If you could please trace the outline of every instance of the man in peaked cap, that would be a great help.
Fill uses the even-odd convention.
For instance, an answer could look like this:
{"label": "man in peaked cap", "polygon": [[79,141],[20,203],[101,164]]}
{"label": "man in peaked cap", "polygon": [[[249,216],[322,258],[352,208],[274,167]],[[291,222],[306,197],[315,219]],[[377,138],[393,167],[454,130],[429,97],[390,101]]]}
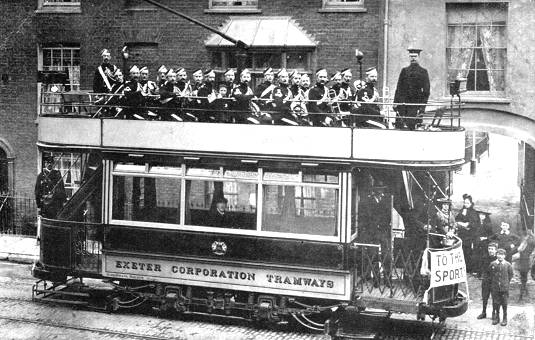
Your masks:
{"label": "man in peaked cap", "polygon": [[339,95],[342,81],[342,75],[340,71],[336,71],[331,77],[330,80],[332,84],[331,84],[330,88],[336,95],[337,96]]}
{"label": "man in peaked cap", "polygon": [[321,126],[326,118],[324,114],[330,111],[328,89],[326,86],[328,79],[328,74],[325,68],[318,68],[315,74],[316,78],[316,82],[314,86],[308,92],[308,97],[307,110],[310,115],[310,119],[314,126]]}
{"label": "man in peaked cap", "polygon": [[296,69],[289,74],[290,82],[290,89],[294,98],[300,94],[299,90],[301,78],[301,75]]}
{"label": "man in peaked cap", "polygon": [[247,69],[243,69],[240,74],[240,81],[238,85],[233,88],[231,96],[236,99],[232,108],[234,111],[233,116],[233,120],[237,123],[247,123],[247,119],[250,112],[250,102],[254,95],[253,91],[249,86],[251,79],[251,72]]}
{"label": "man in peaked cap", "polygon": [[198,97],[204,97],[197,100],[197,107],[200,111],[195,114],[200,122],[207,122],[209,116],[210,104],[216,99],[215,80],[215,71],[210,69],[204,72],[204,81],[203,85],[199,88],[198,93]]}
{"label": "man in peaked cap", "polygon": [[43,168],[41,172],[37,177],[35,187],[35,200],[41,216],[48,218],[56,218],[66,200],[66,193],[64,188],[63,179],[60,171],[54,169],[54,157],[51,155],[47,155],[43,157]]}
{"label": "man in peaked cap", "polygon": [[223,75],[224,77],[224,84],[226,85],[227,89],[227,96],[229,96],[232,90],[236,84],[235,83],[235,78],[236,70],[232,68],[228,68],[224,73]]}
{"label": "man in peaked cap", "polygon": [[292,116],[290,114],[290,106],[292,98],[293,98],[292,93],[289,87],[289,75],[286,69],[283,68],[277,72],[278,85],[274,89],[271,93],[271,98],[273,106],[273,111],[272,117],[275,124],[279,124],[298,125],[298,123],[294,121]]}
{"label": "man in peaked cap", "polygon": [[271,96],[272,91],[277,87],[273,84],[274,78],[274,72],[271,67],[267,67],[263,72],[264,79],[262,83],[258,85],[254,91],[255,98],[260,99],[260,100],[256,102],[260,109],[267,110],[271,110],[271,104],[267,101]]}
{"label": "man in peaked cap", "polygon": [[161,65],[158,70],[157,73],[158,73],[157,80],[157,84],[160,88],[166,81],[166,75],[168,71],[167,67],[165,65]]}
{"label": "man in peaked cap", "polygon": [[[426,104],[430,94],[430,84],[427,70],[419,65],[419,56],[422,49],[408,48],[410,65],[402,69],[398,79],[394,100],[394,103],[417,103]],[[425,111],[425,105],[396,105],[399,116],[396,122],[396,127],[400,128],[405,126],[412,130],[423,120],[417,116],[421,116]]]}
{"label": "man in peaked cap", "polygon": [[373,103],[378,102],[379,94],[375,86],[377,79],[377,69],[373,67],[366,70],[366,77],[364,85],[357,92],[356,98],[358,103],[356,112],[359,116],[356,117],[355,123],[357,126],[374,127],[385,129],[384,120],[381,115],[379,106]]}
{"label": "man in peaked cap", "polygon": [[111,52],[107,49],[103,49],[101,52],[102,59],[102,63],[98,66],[94,73],[93,86],[93,92],[98,93],[109,93],[111,92],[114,80],[113,74],[117,71],[117,66],[111,64]]}
{"label": "man in peaked cap", "polygon": [[140,77],[140,69],[134,64],[130,69],[130,79],[127,83],[126,81],[123,92],[125,105],[127,106],[122,112],[123,116],[128,119],[133,119],[144,120],[141,107],[144,103],[144,98],[141,85],[139,81]]}

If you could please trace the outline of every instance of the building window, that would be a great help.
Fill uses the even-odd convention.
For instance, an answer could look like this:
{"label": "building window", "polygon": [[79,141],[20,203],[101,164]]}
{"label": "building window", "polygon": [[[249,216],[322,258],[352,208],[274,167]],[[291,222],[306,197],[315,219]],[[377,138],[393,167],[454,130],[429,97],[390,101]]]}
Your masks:
{"label": "building window", "polygon": [[366,10],[364,6],[364,0],[323,0],[321,12],[365,12]]}
{"label": "building window", "polygon": [[38,7],[37,12],[40,13],[81,13],[81,0],[38,0]]}
{"label": "building window", "polygon": [[77,44],[57,44],[55,45],[50,45],[44,46],[40,49],[39,58],[39,69],[43,71],[64,71],[68,73],[69,77],[70,86],[78,87],[80,83],[80,46]]}
{"label": "building window", "polygon": [[448,35],[447,42],[448,82],[450,82],[458,78],[467,78],[467,90],[475,94],[497,94],[504,93],[505,89],[506,58],[507,52],[507,4],[497,3],[486,3],[482,4],[468,3],[461,4],[447,4]]}
{"label": "building window", "polygon": [[[304,73],[311,73],[311,67],[312,51],[308,50],[297,50],[293,51],[253,51],[249,53],[245,63],[245,67],[251,70],[252,78],[251,87],[254,88],[262,82],[264,69],[271,67],[276,70],[282,68],[286,68],[289,70],[297,70]],[[237,68],[236,51],[214,51],[212,54],[212,67],[217,70],[222,71],[228,68]]]}
{"label": "building window", "polygon": [[258,4],[258,0],[244,0],[240,1],[236,0],[209,0],[209,8],[207,12],[250,12],[259,13]]}

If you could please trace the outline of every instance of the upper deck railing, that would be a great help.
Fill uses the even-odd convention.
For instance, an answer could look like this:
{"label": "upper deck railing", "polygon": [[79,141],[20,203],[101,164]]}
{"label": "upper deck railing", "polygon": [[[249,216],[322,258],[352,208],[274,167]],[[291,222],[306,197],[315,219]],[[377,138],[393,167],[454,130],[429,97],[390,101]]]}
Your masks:
{"label": "upper deck railing", "polygon": [[[446,166],[462,164],[464,157],[464,131],[460,123],[460,102],[432,102],[424,104],[338,100],[334,98],[327,98],[317,101],[302,99],[287,100],[261,99],[253,98],[249,101],[242,101],[232,98],[188,96],[176,96],[167,101],[158,95],[127,97],[122,94],[100,94],[82,91],[59,92],[42,91],[39,124],[39,142],[43,145],[69,147],[94,147],[119,150],[142,150],[199,153],[224,153],[255,157],[296,157],[300,159],[327,159],[426,166]],[[418,107],[421,113],[416,116],[400,116],[403,107],[407,108]],[[311,102],[322,104],[325,110],[320,113],[308,109]]]}

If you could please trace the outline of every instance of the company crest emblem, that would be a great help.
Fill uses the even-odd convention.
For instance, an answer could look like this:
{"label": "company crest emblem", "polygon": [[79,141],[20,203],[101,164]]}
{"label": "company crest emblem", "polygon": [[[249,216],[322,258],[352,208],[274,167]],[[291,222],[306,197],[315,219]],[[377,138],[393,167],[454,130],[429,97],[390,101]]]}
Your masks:
{"label": "company crest emblem", "polygon": [[225,242],[221,241],[214,241],[211,246],[212,252],[216,255],[225,255],[227,251],[227,246]]}

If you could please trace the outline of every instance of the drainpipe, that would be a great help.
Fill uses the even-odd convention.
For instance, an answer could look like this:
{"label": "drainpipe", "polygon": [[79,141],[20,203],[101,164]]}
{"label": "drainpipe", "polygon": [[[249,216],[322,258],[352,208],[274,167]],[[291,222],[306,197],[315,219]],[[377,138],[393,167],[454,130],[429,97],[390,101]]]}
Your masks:
{"label": "drainpipe", "polygon": [[383,26],[384,24],[384,35],[383,58],[383,76],[382,74],[383,82],[383,86],[382,91],[383,101],[386,97],[387,91],[387,80],[388,74],[387,70],[388,54],[388,37],[389,15],[389,0],[385,0],[384,19]]}

